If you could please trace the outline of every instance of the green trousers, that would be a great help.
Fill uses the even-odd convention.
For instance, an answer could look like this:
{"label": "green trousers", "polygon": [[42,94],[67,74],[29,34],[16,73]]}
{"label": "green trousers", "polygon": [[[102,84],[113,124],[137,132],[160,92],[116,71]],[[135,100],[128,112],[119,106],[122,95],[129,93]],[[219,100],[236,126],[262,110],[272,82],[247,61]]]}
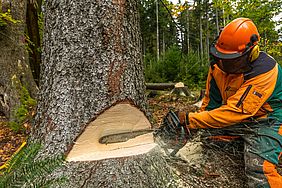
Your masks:
{"label": "green trousers", "polygon": [[248,187],[253,188],[261,187],[265,188],[269,187],[274,188],[282,188],[282,176],[278,174],[276,167],[282,154],[282,123],[279,122],[273,119],[265,119],[265,120],[249,122],[236,125],[216,130],[212,134],[228,135],[241,136],[244,140],[244,149],[245,171],[247,178],[247,183]]}

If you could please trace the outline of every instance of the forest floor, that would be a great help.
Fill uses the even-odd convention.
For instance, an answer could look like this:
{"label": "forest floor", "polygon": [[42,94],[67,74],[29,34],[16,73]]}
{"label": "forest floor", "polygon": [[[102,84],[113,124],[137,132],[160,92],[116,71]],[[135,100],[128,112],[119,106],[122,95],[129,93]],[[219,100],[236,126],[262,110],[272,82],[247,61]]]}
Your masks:
{"label": "forest floor", "polygon": [[[182,187],[192,188],[197,187],[202,188],[206,187],[210,188],[214,187],[217,188],[238,187],[242,188],[246,187],[246,177],[244,173],[243,146],[243,142],[240,138],[233,141],[211,140],[210,137],[210,132],[203,130],[194,133],[193,138],[177,153],[176,157],[168,157],[167,161],[175,172],[179,175]],[[170,109],[175,110],[197,111],[199,108],[193,105],[198,97],[196,93],[194,97],[178,97],[174,95],[159,95],[152,98],[148,98],[149,109],[154,120],[154,126],[157,127],[161,125],[163,118]],[[0,166],[4,164],[13,154],[27,138],[28,134],[24,133],[15,133],[10,129],[6,120],[4,117],[0,117]]]}
{"label": "forest floor", "polygon": [[17,133],[11,129],[8,125],[7,119],[3,116],[0,116],[0,168],[1,170],[1,166],[13,155],[26,139],[27,135],[26,133],[20,132]]}

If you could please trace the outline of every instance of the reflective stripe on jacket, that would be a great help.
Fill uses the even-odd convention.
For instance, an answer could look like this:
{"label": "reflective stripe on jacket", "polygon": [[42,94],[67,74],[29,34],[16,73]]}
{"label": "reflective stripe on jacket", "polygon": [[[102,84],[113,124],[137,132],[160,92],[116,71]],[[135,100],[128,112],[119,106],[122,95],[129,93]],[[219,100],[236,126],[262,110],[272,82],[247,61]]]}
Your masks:
{"label": "reflective stripe on jacket", "polygon": [[215,65],[209,69],[206,86],[206,91],[201,110],[201,112],[189,114],[189,123],[191,128],[217,128],[224,127],[239,123],[244,121],[248,121],[252,118],[259,119],[269,117],[274,117],[282,122],[282,70],[275,60],[264,52],[260,52],[259,58],[252,63],[252,70],[243,74],[228,74],[222,71]]}

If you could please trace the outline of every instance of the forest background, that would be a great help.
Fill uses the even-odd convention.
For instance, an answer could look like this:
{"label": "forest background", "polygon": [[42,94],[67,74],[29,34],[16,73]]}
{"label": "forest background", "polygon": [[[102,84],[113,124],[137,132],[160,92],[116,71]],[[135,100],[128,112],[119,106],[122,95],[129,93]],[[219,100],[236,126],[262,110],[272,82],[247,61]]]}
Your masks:
{"label": "forest background", "polygon": [[[145,79],[147,83],[182,82],[192,90],[198,90],[204,88],[209,65],[209,48],[213,41],[218,36],[221,29],[232,20],[239,17],[246,17],[252,19],[257,26],[261,37],[259,44],[261,50],[266,52],[275,58],[278,63],[282,65],[282,12],[281,14],[282,4],[281,0],[273,0],[271,1],[261,0],[165,0],[142,0],[139,4],[140,27],[141,31],[142,55],[143,59]],[[35,83],[39,86],[40,69],[41,65],[42,43],[44,27],[44,0],[26,0],[26,11],[7,0],[0,3],[0,36],[3,48],[7,48],[8,51],[1,50],[3,58],[3,66],[7,67],[6,71],[13,70],[7,66],[7,61],[12,61],[10,66],[17,66],[13,58],[18,59],[17,52],[10,55],[5,55],[9,50],[13,50],[16,46],[6,47],[19,38],[23,44],[19,47],[28,52],[28,61]],[[13,110],[3,110],[5,115],[10,117],[12,128],[18,130],[22,128],[22,122],[26,121],[29,106],[35,106],[36,102],[29,100],[29,93],[33,99],[37,93],[36,89],[31,89],[31,80],[26,83],[22,83],[20,91],[16,91],[17,94],[7,94],[10,95],[17,95],[11,101],[20,99],[26,88],[29,92],[25,100],[26,105],[20,105],[21,101],[13,102],[11,106],[6,109],[17,109]],[[10,77],[9,73],[1,74],[4,86],[6,77]],[[23,70],[19,69],[18,74],[19,78]],[[19,7],[11,11],[10,6]],[[4,92],[2,94],[3,102],[5,102]],[[13,61],[16,65],[12,65]]]}
{"label": "forest background", "polygon": [[145,74],[147,82],[173,82],[182,81],[191,88],[203,88],[204,86],[209,64],[209,47],[224,26],[232,20],[239,17],[246,17],[252,19],[257,26],[261,36],[260,49],[270,54],[281,64],[282,49],[281,16],[281,0],[270,1],[256,0],[212,0],[181,1],[175,0],[173,3],[167,0],[160,0],[158,3],[153,0],[145,0],[141,2],[140,10],[144,60],[145,64]]}
{"label": "forest background", "polygon": [[[282,21],[281,14],[281,9],[282,5],[281,0],[265,1],[267,0],[187,0],[176,0],[172,1],[166,0],[141,0],[139,9],[140,13],[143,61],[144,60],[146,82],[183,82],[191,88],[203,88],[209,64],[209,47],[224,26],[237,17],[247,17],[253,20],[257,26],[261,36],[260,45],[260,49],[270,54],[281,64],[282,62],[282,32],[281,25]],[[25,36],[26,48],[29,52],[29,58],[34,79],[38,84],[39,76],[42,38],[44,13],[44,0],[40,0],[34,1],[28,0],[27,13],[34,15],[32,20],[27,20],[27,27]],[[10,10],[1,8],[0,11],[0,28],[4,27],[8,24],[17,24],[18,21],[11,16]]]}

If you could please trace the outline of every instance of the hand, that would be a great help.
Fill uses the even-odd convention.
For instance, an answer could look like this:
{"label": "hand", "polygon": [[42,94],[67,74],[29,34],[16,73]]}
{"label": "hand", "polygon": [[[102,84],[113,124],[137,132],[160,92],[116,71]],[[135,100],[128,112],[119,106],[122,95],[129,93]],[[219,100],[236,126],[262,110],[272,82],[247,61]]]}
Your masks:
{"label": "hand", "polygon": [[178,116],[180,123],[181,124],[185,126],[188,126],[189,124],[189,113],[185,111],[179,111],[178,114]]}

